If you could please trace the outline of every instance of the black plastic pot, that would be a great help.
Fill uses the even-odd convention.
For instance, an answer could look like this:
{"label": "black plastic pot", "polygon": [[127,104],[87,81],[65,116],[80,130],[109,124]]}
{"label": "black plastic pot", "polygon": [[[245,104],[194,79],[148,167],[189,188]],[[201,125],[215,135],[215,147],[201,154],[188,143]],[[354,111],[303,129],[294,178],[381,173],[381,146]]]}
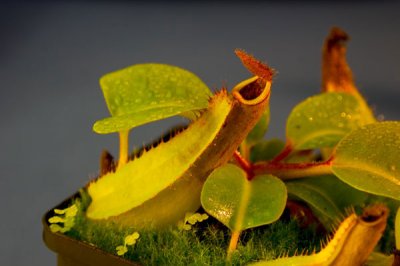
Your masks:
{"label": "black plastic pot", "polygon": [[[48,219],[54,215],[53,211],[51,210],[44,215],[42,220],[43,226],[43,239],[47,247],[56,253],[57,253],[57,265],[60,266],[123,266],[138,266],[140,265],[127,260],[126,260],[113,254],[107,253],[100,249],[92,245],[77,240],[60,233],[53,233],[49,227]],[[76,194],[67,199],[57,206],[53,208],[63,209],[69,206],[70,202],[79,195]]]}

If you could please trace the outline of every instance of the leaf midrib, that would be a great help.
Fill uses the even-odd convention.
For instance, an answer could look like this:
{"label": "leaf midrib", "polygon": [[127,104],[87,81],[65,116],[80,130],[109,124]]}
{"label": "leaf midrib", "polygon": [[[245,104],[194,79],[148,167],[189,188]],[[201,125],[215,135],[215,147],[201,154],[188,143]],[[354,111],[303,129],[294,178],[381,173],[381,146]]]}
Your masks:
{"label": "leaf midrib", "polygon": [[243,183],[243,192],[241,197],[240,200],[238,211],[236,217],[235,216],[236,220],[235,222],[234,220],[233,231],[238,232],[243,230],[243,224],[244,218],[246,215],[248,205],[252,188],[251,187],[250,181],[248,181],[245,173],[241,173],[243,174],[243,178],[245,179]]}

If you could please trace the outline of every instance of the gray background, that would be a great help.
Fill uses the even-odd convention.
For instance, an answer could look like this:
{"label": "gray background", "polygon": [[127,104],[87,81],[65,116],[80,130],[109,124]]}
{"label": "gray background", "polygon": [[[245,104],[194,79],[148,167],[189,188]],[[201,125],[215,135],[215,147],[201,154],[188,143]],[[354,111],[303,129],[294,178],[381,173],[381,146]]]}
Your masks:
{"label": "gray background", "polygon": [[[46,249],[41,239],[41,216],[49,209],[76,191],[97,173],[99,154],[104,147],[115,153],[117,149],[117,135],[97,135],[91,131],[93,122],[108,115],[98,82],[99,77],[106,73],[135,63],[158,62],[177,65],[197,73],[211,88],[217,89],[224,85],[230,86],[249,76],[232,52],[236,47],[244,48],[277,69],[279,73],[274,83],[271,102],[273,117],[268,137],[284,136],[285,118],[296,102],[317,92],[320,87],[320,71],[321,45],[331,26],[337,25],[345,29],[352,37],[348,52],[348,58],[359,87],[379,114],[384,114],[386,119],[400,119],[398,104],[400,97],[400,6],[398,2],[299,2],[224,2],[214,3],[154,2],[150,4],[125,1],[50,2],[26,2],[0,3],[0,109],[1,113],[0,152],[0,208],[1,212],[0,233],[0,265],[55,265],[55,255]],[[131,137],[131,145],[139,146],[166,131],[169,125],[179,123],[181,119],[171,119],[165,122],[148,125],[134,131]]]}

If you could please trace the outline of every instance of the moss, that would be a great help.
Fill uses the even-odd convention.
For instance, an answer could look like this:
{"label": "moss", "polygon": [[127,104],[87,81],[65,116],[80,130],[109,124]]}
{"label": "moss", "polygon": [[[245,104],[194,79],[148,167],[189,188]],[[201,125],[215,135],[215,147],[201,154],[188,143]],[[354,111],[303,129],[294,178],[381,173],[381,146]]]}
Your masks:
{"label": "moss", "polygon": [[[128,247],[128,252],[124,254],[124,258],[146,265],[226,265],[225,257],[230,237],[230,231],[211,217],[205,221],[194,225],[191,230],[186,231],[175,228],[171,228],[160,231],[144,231],[133,228],[121,227],[114,223],[108,222],[98,222],[86,219],[84,213],[91,200],[81,191],[81,198],[77,199],[79,210],[75,222],[74,228],[65,234],[76,239],[93,244],[110,253],[116,254],[116,247],[123,244],[125,236],[139,230],[140,237],[134,247]],[[284,254],[293,254],[298,251],[307,250],[312,250],[319,247],[320,240],[326,236],[317,235],[313,229],[301,229],[296,221],[286,219],[274,223],[270,225],[244,231],[241,235],[237,251],[232,258],[232,265],[241,265],[261,259],[271,259]]]}
{"label": "moss", "polygon": [[[123,227],[111,222],[101,222],[90,220],[85,217],[85,211],[90,202],[88,195],[82,189],[80,198],[76,199],[78,210],[74,227],[65,234],[78,240],[90,243],[109,253],[116,254],[116,247],[123,244],[126,236],[136,231],[140,232],[140,237],[135,245],[128,247],[128,252],[124,254],[123,258],[146,265],[226,265],[225,257],[230,237],[230,231],[211,216],[205,221],[193,225],[191,230],[186,231],[176,228],[170,228],[160,231],[145,231],[127,227]],[[284,255],[292,255],[296,253],[309,252],[320,249],[320,243],[327,239],[326,235],[316,233],[315,228],[300,228],[299,223],[294,219],[290,219],[284,214],[282,219],[270,225],[247,230],[242,232],[237,250],[232,256],[232,265],[242,265],[262,259],[271,259]],[[389,253],[393,247],[393,224],[389,222],[388,227],[378,246],[381,252]]]}

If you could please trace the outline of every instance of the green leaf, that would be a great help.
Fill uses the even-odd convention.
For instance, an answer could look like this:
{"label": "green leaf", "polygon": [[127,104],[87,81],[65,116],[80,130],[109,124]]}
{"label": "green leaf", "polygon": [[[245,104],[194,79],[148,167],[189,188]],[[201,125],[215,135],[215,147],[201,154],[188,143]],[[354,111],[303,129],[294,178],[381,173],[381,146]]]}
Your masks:
{"label": "green leaf", "polygon": [[69,207],[66,210],[65,208],[66,213],[65,211],[65,217],[75,217],[78,211],[78,208],[76,204],[73,204],[73,205]]}
{"label": "green leaf", "polygon": [[126,236],[124,241],[125,243],[125,245],[133,245],[135,244],[137,239],[139,238],[139,234],[138,232],[134,232],[133,234]]}
{"label": "green leaf", "polygon": [[65,230],[67,230],[67,231],[71,229],[74,226],[75,222],[75,218],[73,217],[68,217],[65,219],[64,226]]}
{"label": "green leaf", "polygon": [[262,140],[268,129],[269,124],[270,120],[270,110],[269,105],[268,107],[264,112],[260,119],[254,127],[250,132],[246,138],[246,144],[250,146],[251,146]]}
{"label": "green leaf", "polygon": [[156,108],[145,110],[139,110],[134,113],[112,117],[106,118],[98,121],[94,124],[93,129],[96,133],[105,134],[122,131],[128,129],[129,129],[148,123],[174,116],[179,115],[185,112],[192,111],[198,107],[194,108],[193,106],[168,106],[166,107]]}
{"label": "green leaf", "polygon": [[51,232],[56,233],[56,232],[60,232],[64,229],[59,225],[57,224],[51,224],[49,227],[51,231]]}
{"label": "green leaf", "polygon": [[188,224],[183,224],[183,221],[182,224],[178,224],[178,228],[181,230],[183,230],[188,231],[192,229],[192,225]]}
{"label": "green leaf", "polygon": [[197,213],[193,214],[186,218],[187,222],[192,225],[196,224],[197,222],[201,222],[207,219],[208,217],[208,215],[204,214]]}
{"label": "green leaf", "polygon": [[345,137],[338,145],[333,155],[332,170],[341,180],[358,189],[364,191],[374,194],[389,197],[395,199],[400,200],[400,122],[382,122],[368,125],[354,131]]}
{"label": "green leaf", "polygon": [[68,208],[64,209],[54,209],[54,213],[59,214],[65,214],[67,212]]}
{"label": "green leaf", "polygon": [[323,223],[328,227],[331,225],[344,215],[346,210],[350,207],[356,205],[360,205],[365,202],[368,196],[366,193],[357,190],[346,184],[333,175],[329,175],[325,176],[321,176],[285,182],[290,196],[291,195],[306,202],[314,211],[314,212]]}
{"label": "green leaf", "polygon": [[391,266],[393,265],[394,257],[393,255],[388,256],[388,255],[382,253],[376,252],[372,252],[365,264],[367,266]]}
{"label": "green leaf", "polygon": [[279,179],[271,175],[267,175],[257,176],[249,182],[245,172],[240,168],[234,165],[228,164],[213,171],[205,183],[201,195],[201,200],[203,208],[210,214],[233,231],[238,231],[271,223],[277,220],[281,215],[285,207],[287,196],[286,188],[283,182]]}
{"label": "green leaf", "polygon": [[57,216],[54,216],[50,218],[49,217],[48,222],[53,224],[54,223],[64,223],[65,221],[65,219],[61,217]]}
{"label": "green leaf", "polygon": [[125,246],[121,246],[123,245],[119,246],[116,247],[117,255],[122,256],[128,251],[127,247]]}
{"label": "green leaf", "polygon": [[184,114],[188,115],[188,111],[194,111],[207,108],[211,93],[207,86],[196,76],[192,73],[178,67],[160,64],[138,64],[108,74],[99,79],[107,105],[112,117],[101,120],[95,123],[93,128],[95,132],[104,134],[124,130],[128,130],[136,126],[180,114]]}
{"label": "green leaf", "polygon": [[207,219],[208,219],[209,216],[208,215],[204,213],[204,214],[188,212],[188,213],[185,214],[185,218],[181,221],[178,222],[178,228],[181,230],[187,230],[185,231],[191,230],[192,226],[196,224],[197,222],[201,222]]}
{"label": "green leaf", "polygon": [[271,140],[259,142],[252,147],[250,151],[250,161],[253,162],[264,161],[271,160],[272,159],[282,151],[285,146],[284,142],[278,139],[271,139]]}
{"label": "green leaf", "polygon": [[287,121],[286,130],[287,139],[293,145],[294,149],[301,150],[335,146],[348,132],[361,126],[376,121],[371,115],[370,111],[353,96],[345,93],[325,93],[308,98],[293,109]]}

